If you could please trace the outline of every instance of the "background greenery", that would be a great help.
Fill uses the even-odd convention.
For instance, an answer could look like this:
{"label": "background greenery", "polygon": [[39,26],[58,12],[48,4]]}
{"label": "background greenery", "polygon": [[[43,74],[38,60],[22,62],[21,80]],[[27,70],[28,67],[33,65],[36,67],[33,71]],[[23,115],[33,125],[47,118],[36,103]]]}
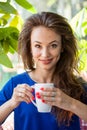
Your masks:
{"label": "background greenery", "polygon": [[[28,12],[31,13],[35,13],[36,11],[36,10],[32,5],[31,3],[26,0],[22,0],[22,3],[21,0],[0,0],[0,65],[1,63],[0,70],[0,88],[2,88],[2,87],[9,78],[17,73],[15,69],[14,68],[13,64],[17,61],[15,54],[17,51],[17,46],[19,33],[20,33],[23,22],[22,14],[21,16],[20,14],[20,10],[24,9],[26,9],[22,11],[26,12],[24,13],[25,15],[27,11]],[[13,68],[11,71],[10,68]],[[13,56],[11,59],[12,54]]]}
{"label": "background greenery", "polygon": [[[23,20],[18,11],[11,3],[11,0],[7,0],[6,2],[0,2],[0,64],[2,64],[8,67],[12,67],[10,68],[14,67],[12,65],[12,63],[7,54],[10,53],[14,54],[17,50],[17,46],[18,36],[21,29],[22,23],[23,25]],[[26,0],[22,0],[22,2],[19,0],[14,0],[18,6],[20,6],[26,9],[26,10],[31,12],[34,13],[36,12],[35,8],[28,2]]]}
{"label": "background greenery", "polygon": [[87,8],[84,8],[74,16],[71,20],[71,25],[76,35],[78,40],[78,44],[79,48],[78,47],[79,52],[78,50],[79,54],[79,70],[82,71],[82,70],[87,71]]}

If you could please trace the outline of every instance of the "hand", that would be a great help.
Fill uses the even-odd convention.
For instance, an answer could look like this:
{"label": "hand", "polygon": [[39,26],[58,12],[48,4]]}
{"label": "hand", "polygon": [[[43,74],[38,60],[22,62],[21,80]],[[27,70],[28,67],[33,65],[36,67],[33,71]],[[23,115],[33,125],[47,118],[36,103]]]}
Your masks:
{"label": "hand", "polygon": [[72,98],[63,92],[58,88],[45,88],[44,87],[43,92],[40,93],[40,98],[41,96],[42,101],[50,105],[55,106],[56,106],[65,110],[69,110],[72,104],[73,98]]}
{"label": "hand", "polygon": [[16,85],[18,86],[14,88],[13,94],[11,99],[13,103],[15,106],[16,107],[23,101],[25,101],[27,103],[31,102],[30,97],[33,101],[34,99],[34,97],[32,93],[33,92],[33,88],[32,87],[28,87],[30,86],[26,84],[18,84],[20,85]]}

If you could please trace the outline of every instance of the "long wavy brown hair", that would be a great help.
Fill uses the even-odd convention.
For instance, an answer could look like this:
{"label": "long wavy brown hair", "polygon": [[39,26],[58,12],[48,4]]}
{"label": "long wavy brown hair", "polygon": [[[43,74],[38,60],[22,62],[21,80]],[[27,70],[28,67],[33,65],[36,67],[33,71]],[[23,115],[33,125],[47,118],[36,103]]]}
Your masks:
{"label": "long wavy brown hair", "polygon": [[[71,27],[67,21],[67,19],[60,15],[55,13],[49,12],[40,12],[42,13],[38,13],[31,16],[25,21],[23,28],[19,36],[18,52],[22,57],[23,62],[24,64],[24,68],[27,70],[34,70],[34,64],[31,52],[31,34],[32,30],[34,27],[43,26],[52,30],[58,34],[61,35],[62,39],[62,43],[63,51],[61,54],[60,59],[56,65],[56,67],[55,71],[53,75],[53,82],[54,82],[56,87],[60,86],[60,89],[67,94],[72,97],[78,100],[82,100],[80,98],[83,92],[82,86],[81,86],[76,77],[73,73],[77,72],[77,65],[78,67],[77,60],[77,43],[76,39],[74,35]],[[60,123],[66,122],[69,123],[73,114],[73,113],[70,112],[59,108],[54,106],[53,107],[52,111],[56,116],[56,117]],[[59,81],[58,83],[58,79],[59,77]]]}

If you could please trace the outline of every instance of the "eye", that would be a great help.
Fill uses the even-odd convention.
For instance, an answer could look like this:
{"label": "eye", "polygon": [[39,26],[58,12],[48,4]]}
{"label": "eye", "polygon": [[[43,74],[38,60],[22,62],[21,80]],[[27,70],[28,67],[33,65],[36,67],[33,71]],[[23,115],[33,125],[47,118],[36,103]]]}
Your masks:
{"label": "eye", "polygon": [[56,44],[52,44],[51,47],[53,48],[57,48],[58,45]]}
{"label": "eye", "polygon": [[36,48],[40,48],[42,47],[38,44],[36,44],[35,46]]}

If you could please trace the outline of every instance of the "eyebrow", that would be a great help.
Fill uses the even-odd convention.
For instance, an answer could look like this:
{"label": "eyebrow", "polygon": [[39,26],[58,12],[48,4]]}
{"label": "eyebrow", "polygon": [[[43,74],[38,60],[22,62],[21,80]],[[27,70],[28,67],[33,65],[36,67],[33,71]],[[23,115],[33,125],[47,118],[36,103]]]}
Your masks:
{"label": "eyebrow", "polygon": [[[60,41],[54,40],[49,43],[50,44],[54,42],[60,43],[58,42]],[[39,44],[43,44],[39,41],[33,41],[39,43]]]}

